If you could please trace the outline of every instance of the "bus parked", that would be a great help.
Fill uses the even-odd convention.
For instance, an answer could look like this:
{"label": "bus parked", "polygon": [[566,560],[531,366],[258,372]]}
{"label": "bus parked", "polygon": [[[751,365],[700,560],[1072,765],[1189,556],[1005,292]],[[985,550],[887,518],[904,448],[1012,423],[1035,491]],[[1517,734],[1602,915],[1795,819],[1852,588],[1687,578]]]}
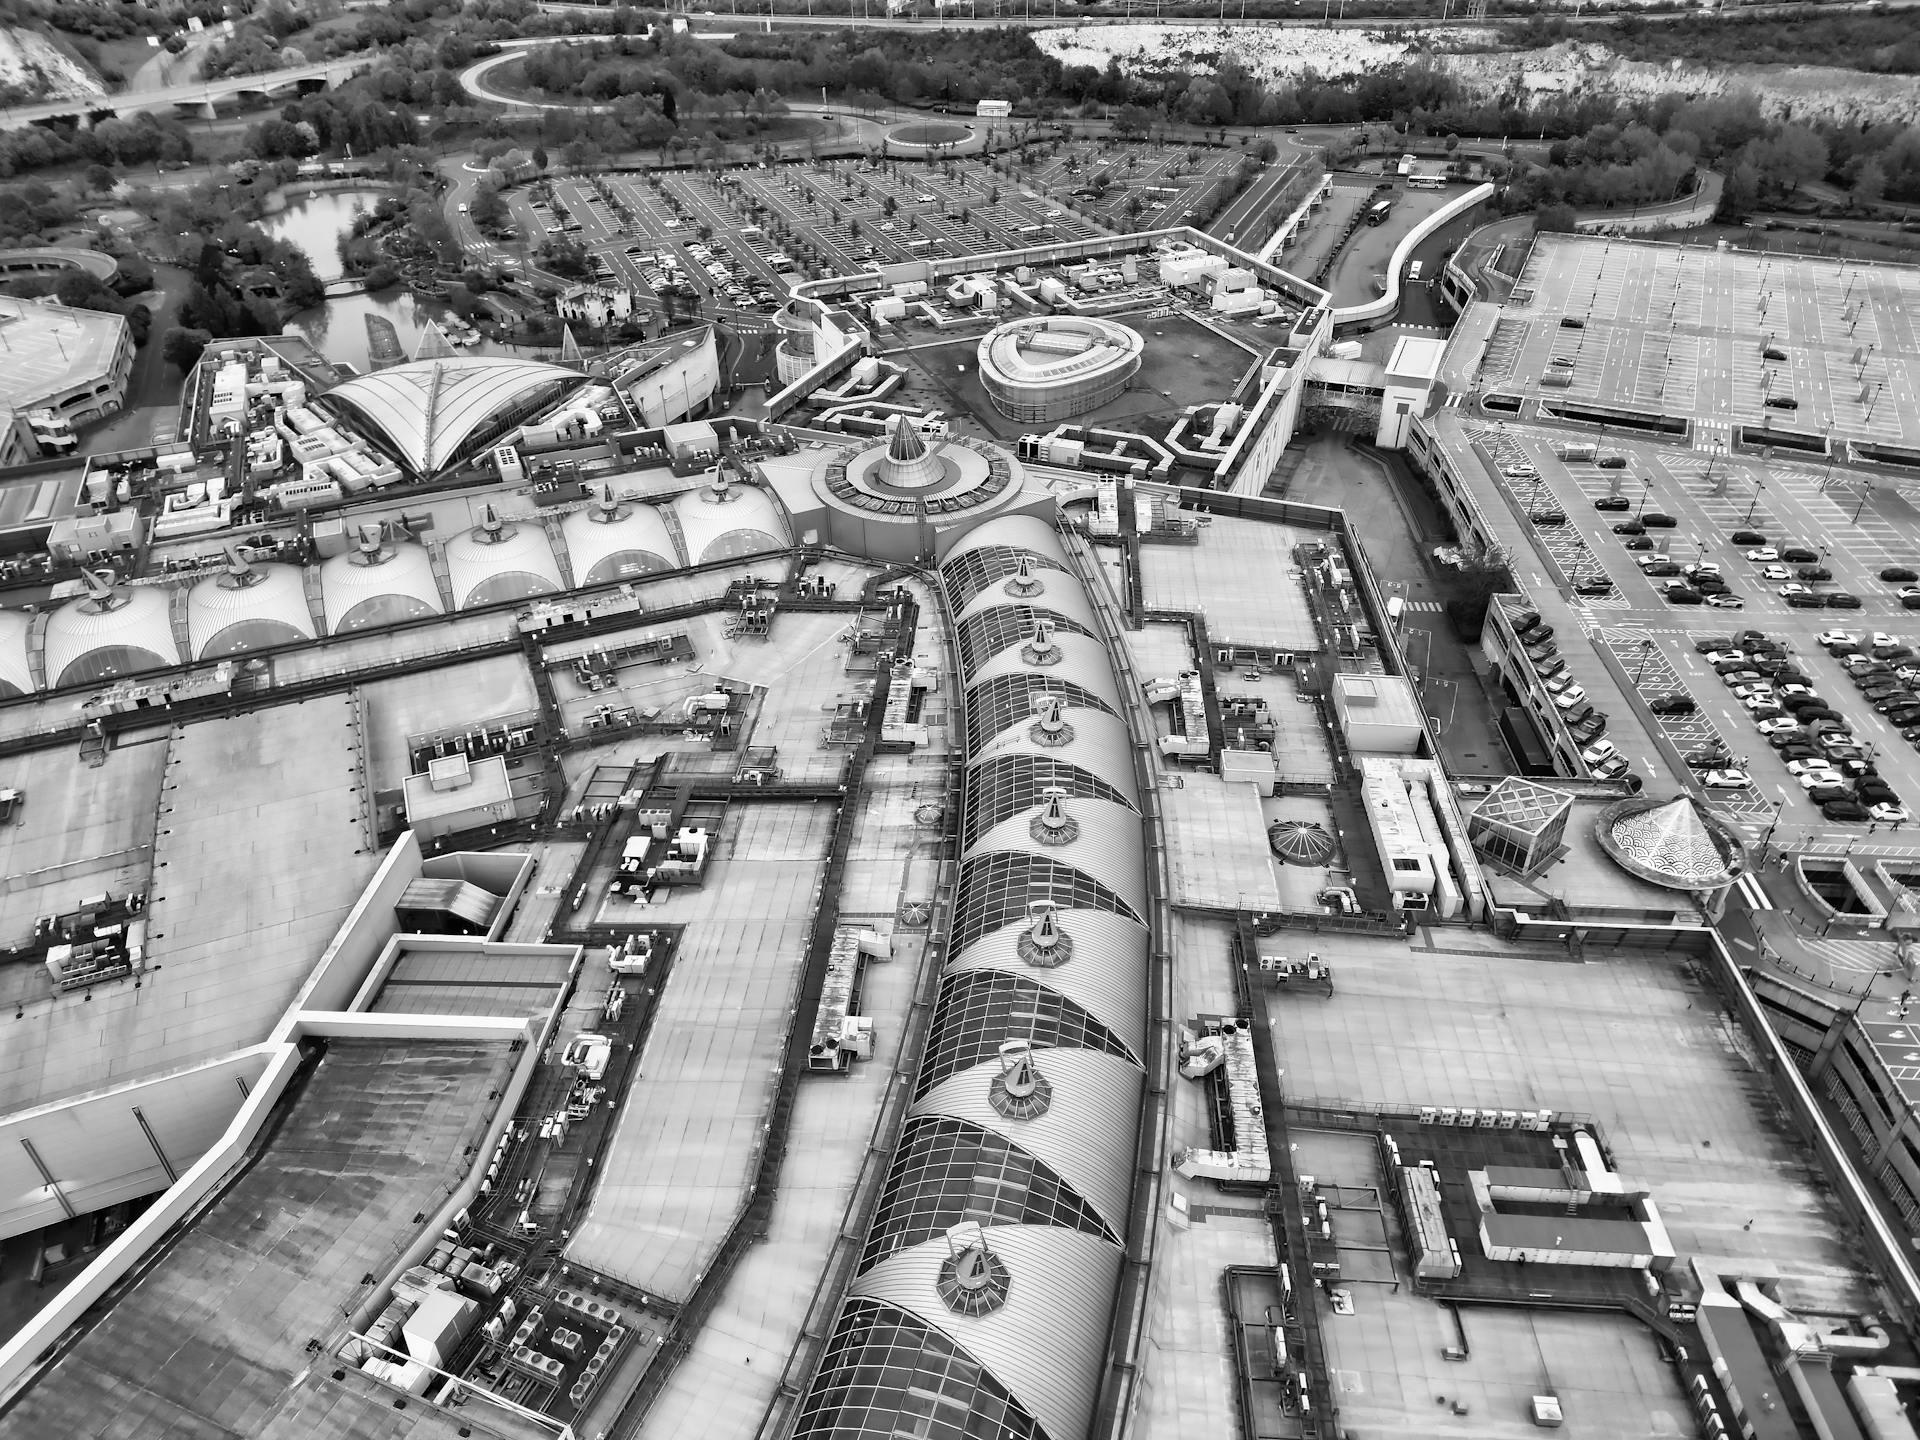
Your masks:
{"label": "bus parked", "polygon": [[1392,201],[1388,199],[1375,202],[1366,210],[1365,219],[1367,224],[1376,226],[1384,222],[1392,210]]}

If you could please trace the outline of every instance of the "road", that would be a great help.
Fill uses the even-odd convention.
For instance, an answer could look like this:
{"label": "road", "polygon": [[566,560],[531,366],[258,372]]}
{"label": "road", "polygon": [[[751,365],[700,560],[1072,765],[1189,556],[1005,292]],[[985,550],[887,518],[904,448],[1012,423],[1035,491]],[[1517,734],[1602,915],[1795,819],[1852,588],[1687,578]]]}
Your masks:
{"label": "road", "polygon": [[149,90],[48,101],[0,110],[0,129],[13,128],[48,120],[109,114],[122,115],[158,109],[168,105],[198,106],[245,93],[265,93],[292,88],[304,81],[322,80],[331,85],[373,66],[375,56],[361,55],[252,75],[176,84]]}

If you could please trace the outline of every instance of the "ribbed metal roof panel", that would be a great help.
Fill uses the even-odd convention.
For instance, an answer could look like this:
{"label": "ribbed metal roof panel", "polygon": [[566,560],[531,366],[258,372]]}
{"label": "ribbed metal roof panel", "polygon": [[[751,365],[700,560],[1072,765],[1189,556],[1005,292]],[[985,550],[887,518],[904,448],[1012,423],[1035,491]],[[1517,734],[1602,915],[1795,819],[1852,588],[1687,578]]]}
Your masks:
{"label": "ribbed metal roof panel", "polygon": [[455,535],[447,544],[445,554],[457,609],[509,597],[506,590],[528,595],[554,593],[564,588],[555,555],[540,522],[524,519],[506,523],[493,537],[478,528]]}
{"label": "ribbed metal roof panel", "polygon": [[936,1289],[939,1270],[951,1251],[944,1238],[895,1253],[853,1281],[852,1293],[887,1302],[919,1317],[979,1362],[1045,1429],[1050,1440],[1079,1440],[1089,1432],[1100,1385],[1122,1256],[1115,1246],[1075,1231],[1054,1227],[991,1227],[984,1232],[988,1249],[1006,1265],[1011,1280],[1004,1305],[989,1314],[970,1318],[948,1308]]}
{"label": "ribbed metal roof panel", "polygon": [[1042,593],[1030,597],[1008,593],[1003,584],[992,584],[963,606],[956,615],[956,622],[963,622],[987,611],[1006,606],[1029,605],[1039,609],[1054,611],[1092,630],[1096,623],[1092,605],[1079,583],[1071,576],[1049,571],[1042,577],[1045,588]]}
{"label": "ribbed metal roof panel", "polygon": [[[224,572],[207,576],[194,584],[187,595],[187,617],[190,649],[196,658],[207,658],[216,639],[239,626],[256,625],[262,633],[273,634],[283,628],[293,633],[279,639],[313,639],[316,630],[306,598],[303,571],[298,567],[282,564],[254,565],[249,574],[250,583],[236,584],[236,577]],[[219,653],[226,653],[228,647],[223,643]]]}
{"label": "ribbed metal roof panel", "polygon": [[1128,1233],[1133,1152],[1114,1146],[1108,1136],[1131,1133],[1137,1121],[1143,1073],[1123,1058],[1100,1051],[1069,1049],[1035,1049],[1032,1059],[1052,1090],[1047,1112],[1028,1121],[1002,1116],[990,1102],[990,1089],[1001,1067],[993,1061],[950,1076],[913,1105],[912,1115],[939,1114],[966,1120],[1001,1135],[1046,1164],[1091,1205],[1116,1236]]}
{"label": "ribbed metal roof panel", "polygon": [[326,393],[327,405],[376,431],[417,473],[428,474],[445,466],[476,430],[545,387],[553,387],[555,397],[582,382],[578,372],[554,365],[507,357],[465,357],[409,362],[350,380]]}
{"label": "ribbed metal roof panel", "polygon": [[75,599],[50,615],[45,632],[45,662],[49,685],[58,689],[61,685],[116,678],[138,671],[181,664],[170,618],[170,590],[159,587],[131,587],[117,590],[113,609],[103,609],[92,599]]}
{"label": "ribbed metal roof panel", "polygon": [[1111,783],[1136,797],[1131,735],[1124,721],[1116,715],[1090,709],[1069,707],[1062,713],[1074,730],[1074,737],[1063,746],[1044,746],[1031,739],[1032,718],[1018,718],[999,734],[981,744],[970,756],[969,766],[979,766],[996,757],[1015,753],[1058,756],[1107,778]]}
{"label": "ribbed metal roof panel", "polygon": [[1061,909],[1057,923],[1073,943],[1072,959],[1053,967],[1031,967],[1018,953],[1018,942],[1029,926],[1024,918],[987,933],[950,956],[944,973],[984,969],[1020,975],[1055,990],[1095,1017],[1138,1053],[1145,1053],[1145,977],[1150,935],[1144,926],[1124,916],[1093,909]]}
{"label": "ribbed metal roof panel", "polygon": [[[568,516],[561,526],[577,585],[618,578],[627,573],[642,574],[685,565],[662,514],[651,505],[630,502],[616,508],[613,519],[602,519],[594,508],[583,508]],[[594,574],[595,568],[611,560],[613,573]],[[635,567],[625,571],[620,568],[622,561]],[[657,557],[657,564],[646,557]]]}
{"label": "ribbed metal roof panel", "polygon": [[1075,838],[1066,844],[1048,844],[1034,838],[1030,828],[1043,811],[1042,805],[1010,817],[989,829],[963,853],[963,862],[996,851],[1027,854],[1066,864],[1106,886],[1139,914],[1146,914],[1147,902],[1140,817],[1130,809],[1105,799],[1081,798],[1063,802],[1063,811],[1078,829]]}
{"label": "ribbed metal roof panel", "polygon": [[718,496],[709,486],[684,493],[671,503],[684,537],[689,563],[696,564],[783,548],[788,544],[786,525],[774,500],[765,492],[753,486],[734,485]]}
{"label": "ribbed metal roof panel", "polygon": [[1036,665],[1026,658],[1022,646],[1010,646],[980,665],[966,679],[971,688],[1002,674],[1028,674],[1047,679],[1057,678],[1078,684],[1108,700],[1117,711],[1120,707],[1119,689],[1104,644],[1091,636],[1057,629],[1051,638],[1059,653],[1058,662],[1046,665]]}
{"label": "ribbed metal roof panel", "polygon": [[1058,532],[1052,524],[1033,515],[1007,515],[983,523],[970,530],[953,545],[941,559],[940,566],[944,570],[969,553],[986,548],[1004,546],[1028,550],[1064,566],[1066,562],[1065,549]]}

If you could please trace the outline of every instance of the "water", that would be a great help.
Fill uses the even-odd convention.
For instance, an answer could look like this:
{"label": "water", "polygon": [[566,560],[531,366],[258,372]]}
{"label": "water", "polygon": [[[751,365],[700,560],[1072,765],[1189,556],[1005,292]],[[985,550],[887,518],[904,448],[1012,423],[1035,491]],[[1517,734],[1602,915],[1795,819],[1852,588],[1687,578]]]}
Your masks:
{"label": "water", "polygon": [[[403,351],[410,356],[428,321],[443,320],[452,312],[444,303],[417,297],[401,285],[377,292],[340,297],[295,314],[285,328],[290,333],[300,333],[328,360],[348,363],[364,374],[371,368],[365,318],[369,314],[382,315],[394,324]],[[341,277],[338,241],[359,215],[371,207],[385,191],[369,189],[322,192],[292,204],[284,211],[261,222],[267,233],[304,251],[323,282]],[[512,354],[510,349],[484,342],[463,352],[470,354]]]}

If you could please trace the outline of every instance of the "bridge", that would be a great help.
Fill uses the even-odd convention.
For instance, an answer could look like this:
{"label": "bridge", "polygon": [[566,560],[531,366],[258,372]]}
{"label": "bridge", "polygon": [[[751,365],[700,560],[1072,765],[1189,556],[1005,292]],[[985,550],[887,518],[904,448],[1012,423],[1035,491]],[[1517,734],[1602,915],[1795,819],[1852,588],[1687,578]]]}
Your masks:
{"label": "bridge", "polygon": [[0,129],[65,120],[87,127],[98,120],[172,108],[210,115],[220,100],[251,96],[265,101],[292,91],[328,88],[372,67],[375,57],[362,55],[278,70],[211,81],[199,81],[144,91],[72,97],[0,109]]}

